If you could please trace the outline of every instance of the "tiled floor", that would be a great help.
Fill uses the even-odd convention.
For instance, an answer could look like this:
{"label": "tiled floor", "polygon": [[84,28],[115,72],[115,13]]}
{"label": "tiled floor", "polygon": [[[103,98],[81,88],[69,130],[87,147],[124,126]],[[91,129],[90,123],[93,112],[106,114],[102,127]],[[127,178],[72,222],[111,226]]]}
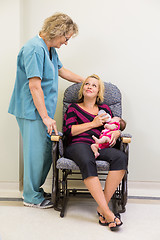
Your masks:
{"label": "tiled floor", "polygon": [[98,223],[98,218],[96,214],[96,204],[93,199],[82,198],[78,199],[76,198],[69,201],[66,215],[64,218],[60,218],[59,213],[53,209],[48,209],[44,210],[24,207],[22,201],[0,201],[0,240],[60,240],[64,239],[87,240],[105,240],[107,239],[112,240],[116,239],[121,240],[160,240],[160,200],[148,200],[128,199],[127,208],[126,212],[122,214],[122,219],[124,223],[120,230],[117,232],[112,232],[106,227],[100,226]]}

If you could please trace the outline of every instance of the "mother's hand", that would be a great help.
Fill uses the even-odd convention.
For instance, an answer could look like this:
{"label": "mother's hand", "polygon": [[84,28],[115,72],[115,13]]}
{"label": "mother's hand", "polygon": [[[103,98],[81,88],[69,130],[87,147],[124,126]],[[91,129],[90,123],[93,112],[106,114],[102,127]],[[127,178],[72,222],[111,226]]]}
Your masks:
{"label": "mother's hand", "polygon": [[94,127],[94,128],[102,126],[105,122],[105,118],[104,117],[105,113],[101,113],[103,114],[98,115],[94,118],[92,122]]}
{"label": "mother's hand", "polygon": [[49,135],[51,135],[53,130],[54,130],[55,134],[58,135],[57,126],[56,125],[56,121],[48,116],[48,117],[43,118],[43,122],[47,127]]}
{"label": "mother's hand", "polygon": [[116,140],[120,137],[120,131],[118,130],[114,131],[112,131],[108,134],[112,134],[111,135],[110,145],[108,146],[112,147],[116,144]]}

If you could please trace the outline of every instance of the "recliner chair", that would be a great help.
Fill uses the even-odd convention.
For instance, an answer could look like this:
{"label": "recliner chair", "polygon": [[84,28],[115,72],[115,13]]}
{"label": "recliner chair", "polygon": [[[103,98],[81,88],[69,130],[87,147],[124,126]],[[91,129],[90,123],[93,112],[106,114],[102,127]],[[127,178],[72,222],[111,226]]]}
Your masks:
{"label": "recliner chair", "polygon": [[[74,195],[81,194],[85,195],[88,193],[87,189],[81,188],[76,188],[75,186],[78,180],[82,181],[82,177],[77,177],[80,173],[79,167],[71,159],[64,158],[63,154],[63,150],[65,146],[63,144],[64,140],[63,135],[60,131],[58,136],[52,135],[51,138],[53,142],[52,147],[53,169],[52,195],[52,202],[53,200],[55,210],[60,211],[60,216],[64,217],[65,212],[68,198],[71,194]],[[115,85],[111,83],[105,82],[104,85],[105,85],[104,102],[106,104],[110,107],[114,116],[122,117],[121,93],[119,89]],[[112,204],[114,212],[119,213],[125,212],[125,208],[127,201],[127,176],[128,172],[127,171],[122,181],[119,185],[112,198]],[[78,93],[81,86],[81,83],[77,84],[74,84],[70,86],[65,90],[63,102],[63,117],[65,113],[69,104],[78,101]],[[116,141],[119,149],[125,152],[128,157],[129,151],[129,144],[131,141],[131,135],[122,133],[120,139]],[[98,175],[100,176],[100,180],[104,182],[104,174],[106,178],[109,168],[109,163],[104,161],[96,160]],[[67,184],[71,181],[74,181],[74,187],[70,188]]]}

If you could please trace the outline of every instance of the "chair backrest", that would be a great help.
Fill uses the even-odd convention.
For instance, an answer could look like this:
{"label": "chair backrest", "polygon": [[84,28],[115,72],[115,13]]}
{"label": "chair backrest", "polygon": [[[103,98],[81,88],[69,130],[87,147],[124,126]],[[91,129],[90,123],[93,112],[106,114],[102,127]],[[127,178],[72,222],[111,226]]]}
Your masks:
{"label": "chair backrest", "polygon": [[[104,103],[108,105],[112,111],[113,115],[116,116],[121,117],[122,115],[122,110],[121,97],[121,93],[117,86],[109,82],[104,82],[105,89],[104,94]],[[66,89],[64,93],[63,104],[63,116],[67,109],[69,105],[69,104],[78,102],[78,93],[80,89],[81,85],[81,83],[77,83],[79,84],[74,84],[70,86]]]}

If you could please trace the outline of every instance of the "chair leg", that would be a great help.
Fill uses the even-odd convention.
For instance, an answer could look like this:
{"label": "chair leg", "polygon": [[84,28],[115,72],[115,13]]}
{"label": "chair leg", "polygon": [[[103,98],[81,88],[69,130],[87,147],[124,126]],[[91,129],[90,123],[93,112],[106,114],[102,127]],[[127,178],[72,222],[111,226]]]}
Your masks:
{"label": "chair leg", "polygon": [[113,196],[112,203],[113,206],[115,210],[113,211],[119,213],[124,213],[126,210],[126,206],[125,208],[127,201],[128,196],[127,189],[127,172],[126,172],[123,179]]}
{"label": "chair leg", "polygon": [[63,170],[63,174],[62,185],[62,201],[61,208],[62,206],[60,213],[60,217],[64,217],[65,212],[67,204],[68,196],[67,181],[67,177],[70,172],[71,171],[65,170]]}
{"label": "chair leg", "polygon": [[[128,195],[128,188],[127,183],[128,179],[127,181],[128,176],[127,178],[128,174],[128,170],[127,170],[122,180],[121,196],[120,206],[121,208],[120,212],[123,213],[126,211],[126,207],[125,207],[127,203]],[[128,158],[129,154],[129,144],[127,143],[122,143],[121,141],[121,149],[127,156]]]}
{"label": "chair leg", "polygon": [[64,218],[62,217],[64,217],[67,204],[68,198],[66,197],[64,197],[62,201],[62,208],[60,212],[60,217]]}
{"label": "chair leg", "polygon": [[115,192],[111,200],[111,208],[113,213],[117,213],[118,212],[117,205],[116,193]]}
{"label": "chair leg", "polygon": [[122,196],[121,203],[122,211],[120,212],[125,212],[126,208],[125,207],[127,203],[128,195],[127,179],[127,172],[126,172],[124,177],[122,181]]}
{"label": "chair leg", "polygon": [[112,211],[115,213],[119,213],[120,212],[119,209],[119,202],[121,198],[121,192],[120,188],[121,190],[121,185],[119,185],[116,190],[112,197],[111,201],[112,203]]}
{"label": "chair leg", "polygon": [[61,207],[59,206],[60,204],[59,205],[60,201],[60,190],[59,175],[59,170],[56,171],[58,171],[57,176],[56,192],[54,193],[53,191],[53,195],[54,201],[53,200],[54,205],[54,209],[57,211],[61,211]]}
{"label": "chair leg", "polygon": [[53,142],[52,145],[52,155],[53,167],[53,171],[52,186],[52,201],[54,206],[56,207],[57,203],[58,186],[59,171],[58,170],[56,167],[56,161],[58,153],[57,146],[57,142]]}

